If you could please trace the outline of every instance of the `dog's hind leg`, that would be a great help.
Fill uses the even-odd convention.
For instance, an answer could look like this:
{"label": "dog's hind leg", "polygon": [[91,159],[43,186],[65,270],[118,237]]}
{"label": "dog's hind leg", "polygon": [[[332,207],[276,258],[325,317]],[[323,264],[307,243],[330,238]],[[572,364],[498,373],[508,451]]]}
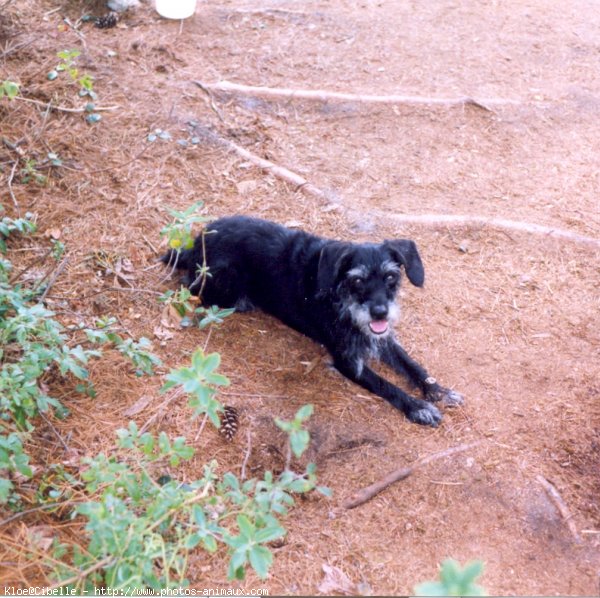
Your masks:
{"label": "dog's hind leg", "polygon": [[361,363],[357,365],[344,361],[338,361],[333,364],[340,373],[369,391],[385,399],[396,408],[402,411],[411,422],[437,427],[441,421],[442,415],[434,405],[421,399],[414,398],[380,376],[367,366]]}
{"label": "dog's hind leg", "polygon": [[435,378],[431,377],[425,369],[408,355],[401,345],[391,338],[381,350],[381,359],[397,372],[406,376],[413,385],[421,389],[426,400],[433,402],[441,401],[445,406],[454,406],[462,404],[464,398],[459,393],[438,384]]}

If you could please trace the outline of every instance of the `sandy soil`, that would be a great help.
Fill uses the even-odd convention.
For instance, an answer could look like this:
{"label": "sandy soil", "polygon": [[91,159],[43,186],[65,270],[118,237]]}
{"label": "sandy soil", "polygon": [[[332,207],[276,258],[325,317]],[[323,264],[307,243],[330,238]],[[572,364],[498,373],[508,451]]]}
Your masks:
{"label": "sandy soil", "polygon": [[[334,490],[333,498],[302,501],[287,520],[289,531],[266,585],[249,576],[245,588],[267,586],[273,595],[317,593],[324,563],[340,568],[366,592],[406,595],[416,583],[433,577],[442,558],[483,559],[487,566],[481,582],[491,594],[596,595],[600,570],[600,258],[597,245],[491,226],[402,224],[397,215],[463,215],[529,222],[600,240],[599,179],[600,132],[599,5],[589,0],[561,3],[533,0],[518,3],[391,0],[261,0],[203,0],[194,17],[182,23],[162,20],[147,3],[124,17],[115,29],[69,28],[85,13],[102,14],[101,6],[82,2],[8,2],[0,21],[1,77],[21,82],[21,95],[44,103],[0,102],[1,133],[40,162],[50,150],[64,159],[46,187],[12,185],[20,210],[37,212],[42,234],[58,235],[68,248],[69,264],[47,299],[67,324],[113,313],[131,334],[151,336],[168,367],[184,364],[197,345],[220,352],[232,387],[222,400],[242,411],[242,428],[231,445],[207,427],[197,441],[199,457],[185,471],[193,477],[206,454],[216,456],[223,470],[240,471],[250,430],[252,472],[281,466],[280,443],[270,422],[273,415],[288,418],[303,404],[313,402],[311,458],[317,461],[320,481]],[[266,217],[328,236],[359,241],[408,236],[418,242],[428,278],[424,290],[407,287],[402,292],[403,320],[396,333],[403,343],[441,382],[465,394],[464,408],[448,411],[440,429],[423,429],[330,370],[324,350],[263,314],[235,315],[214,331],[174,330],[171,340],[154,337],[162,309],[151,292],[175,287],[154,264],[162,249],[159,231],[169,219],[167,208],[183,208],[200,199],[211,216],[241,213]],[[79,454],[93,454],[128,420],[124,412],[144,395],[156,399],[134,417],[142,424],[158,410],[160,379],[138,379],[117,359],[93,366],[98,398],[67,397],[73,417],[56,425]],[[193,80],[368,94],[514,101],[481,107],[265,99],[239,94],[203,93]],[[92,127],[79,115],[43,108],[53,96],[61,106],[81,107],[82,102],[66,78],[51,83],[45,77],[63,48],[80,48],[79,67],[94,76],[99,106],[117,106]],[[343,512],[338,506],[355,491],[419,457],[478,439],[485,442],[472,450],[429,465],[355,510]],[[224,148],[223,138],[290,169],[327,192],[325,200],[306,194]],[[191,563],[190,578],[198,588],[224,584],[224,557],[200,554]],[[156,428],[194,438],[199,428],[182,405],[159,416]],[[97,255],[130,258],[129,282],[102,275]],[[537,478],[552,482],[568,507],[579,542]],[[15,212],[7,187],[14,151],[1,147],[3,206]],[[54,436],[40,425],[39,462],[62,449]],[[147,135],[158,127],[173,137],[148,143]],[[23,244],[22,265],[40,258]],[[68,525],[42,517],[41,522],[70,533]],[[37,526],[39,517],[19,522]],[[10,579],[10,562],[2,578]]]}

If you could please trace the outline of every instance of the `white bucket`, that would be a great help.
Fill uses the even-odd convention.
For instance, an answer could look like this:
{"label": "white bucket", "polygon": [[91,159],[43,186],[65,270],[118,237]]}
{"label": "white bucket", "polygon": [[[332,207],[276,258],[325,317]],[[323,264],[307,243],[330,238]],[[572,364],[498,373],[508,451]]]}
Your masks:
{"label": "white bucket", "polygon": [[195,12],[197,0],[156,0],[156,10],[163,17],[171,19],[184,19],[192,16]]}

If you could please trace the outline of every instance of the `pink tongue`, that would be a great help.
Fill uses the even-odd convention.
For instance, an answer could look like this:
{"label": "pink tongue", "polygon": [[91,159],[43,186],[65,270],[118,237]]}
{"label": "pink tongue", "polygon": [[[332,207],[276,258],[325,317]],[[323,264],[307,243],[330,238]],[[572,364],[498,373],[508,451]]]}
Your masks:
{"label": "pink tongue", "polygon": [[387,330],[388,326],[388,321],[386,320],[374,320],[369,323],[369,325],[372,331],[377,334],[381,334],[383,333]]}

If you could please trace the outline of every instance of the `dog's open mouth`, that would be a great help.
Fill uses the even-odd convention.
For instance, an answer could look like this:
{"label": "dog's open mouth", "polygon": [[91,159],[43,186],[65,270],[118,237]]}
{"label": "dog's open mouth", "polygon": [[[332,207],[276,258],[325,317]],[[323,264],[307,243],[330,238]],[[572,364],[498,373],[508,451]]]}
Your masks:
{"label": "dog's open mouth", "polygon": [[372,320],[369,324],[370,330],[375,334],[379,335],[383,334],[388,331],[389,324],[387,320]]}

